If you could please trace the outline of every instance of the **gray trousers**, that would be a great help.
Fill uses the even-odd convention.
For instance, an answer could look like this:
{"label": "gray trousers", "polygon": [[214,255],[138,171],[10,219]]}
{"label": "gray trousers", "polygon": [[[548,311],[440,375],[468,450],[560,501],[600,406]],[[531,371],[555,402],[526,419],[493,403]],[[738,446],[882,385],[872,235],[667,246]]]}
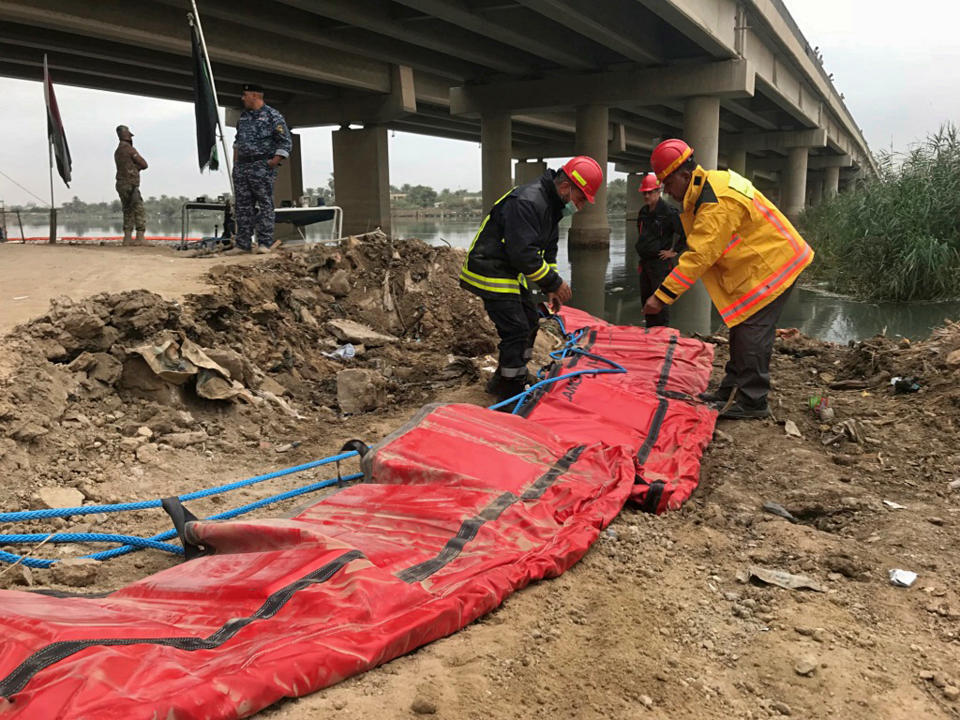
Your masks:
{"label": "gray trousers", "polygon": [[725,367],[725,375],[717,391],[726,398],[735,385],[738,389],[737,399],[746,407],[765,407],[770,386],[769,368],[775,338],[776,324],[793,289],[792,285],[772,302],[752,316],[730,329],[729,336],[730,359]]}

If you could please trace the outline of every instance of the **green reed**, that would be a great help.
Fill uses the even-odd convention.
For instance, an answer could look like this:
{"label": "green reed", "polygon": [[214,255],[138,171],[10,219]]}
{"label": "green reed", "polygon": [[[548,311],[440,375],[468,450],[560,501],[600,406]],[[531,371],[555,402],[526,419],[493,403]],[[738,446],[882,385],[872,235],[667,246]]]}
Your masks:
{"label": "green reed", "polygon": [[873,300],[940,300],[960,297],[960,131],[954,124],[947,124],[905,153],[886,153],[879,158],[881,171],[878,178],[866,180],[815,207],[807,209],[800,218],[800,230],[818,252],[811,276],[826,281],[835,291]]}

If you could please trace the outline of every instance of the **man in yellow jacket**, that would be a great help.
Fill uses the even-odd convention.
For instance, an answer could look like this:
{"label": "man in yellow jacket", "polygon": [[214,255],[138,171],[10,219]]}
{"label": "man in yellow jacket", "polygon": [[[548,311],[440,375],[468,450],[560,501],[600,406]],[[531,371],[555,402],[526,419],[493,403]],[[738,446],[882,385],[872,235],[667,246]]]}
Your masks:
{"label": "man in yellow jacket", "polygon": [[800,273],[813,261],[814,253],[785,216],[747,180],[733,171],[704,170],[693,158],[693,149],[680,139],[668,139],[656,147],[651,157],[652,168],[670,196],[682,204],[681,219],[686,234],[688,250],[680,255],[677,266],[644,305],[645,314],[657,314],[701,278],[723,320],[730,329],[730,358],[718,390],[701,396],[723,410],[721,417],[735,419],[768,417],[769,368],[777,321]]}

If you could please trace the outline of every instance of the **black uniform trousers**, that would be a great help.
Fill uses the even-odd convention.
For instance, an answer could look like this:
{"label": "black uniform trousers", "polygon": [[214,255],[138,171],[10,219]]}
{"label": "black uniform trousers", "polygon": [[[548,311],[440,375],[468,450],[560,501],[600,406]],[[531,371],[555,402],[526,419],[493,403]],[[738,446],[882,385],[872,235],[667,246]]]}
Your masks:
{"label": "black uniform trousers", "polygon": [[[644,303],[653,295],[665,278],[672,270],[674,266],[674,260],[663,260],[658,258],[649,260],[641,260],[639,268],[640,290],[641,298]],[[669,325],[669,305],[665,304],[661,312],[645,316],[646,327],[663,326]]]}
{"label": "black uniform trousers", "polygon": [[725,367],[725,375],[717,392],[723,397],[727,397],[734,386],[738,388],[737,400],[744,406],[752,408],[765,407],[770,386],[769,368],[775,337],[776,325],[793,289],[793,285],[772,302],[756,313],[730,329],[729,334],[730,359]]}
{"label": "black uniform trousers", "polygon": [[526,379],[526,365],[532,356],[532,350],[539,328],[539,317],[530,290],[521,286],[519,300],[515,295],[502,299],[483,299],[484,307],[495,327],[500,338],[498,372],[503,378],[519,378]]}

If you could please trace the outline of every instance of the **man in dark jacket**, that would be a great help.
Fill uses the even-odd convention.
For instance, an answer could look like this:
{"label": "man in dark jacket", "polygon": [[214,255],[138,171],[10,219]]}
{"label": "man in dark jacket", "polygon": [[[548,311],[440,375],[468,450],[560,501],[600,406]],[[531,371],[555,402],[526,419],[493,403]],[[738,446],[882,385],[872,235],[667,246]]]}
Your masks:
{"label": "man in dark jacket", "polygon": [[483,299],[485,308],[500,337],[498,369],[486,388],[501,401],[523,392],[526,383],[527,369],[540,321],[527,283],[536,282],[554,311],[570,300],[572,293],[570,287],[557,272],[558,224],[561,218],[578,210],[587,202],[593,203],[595,194],[603,181],[603,171],[593,158],[579,156],[570,160],[559,171],[548,170],[536,181],[512,189],[498,200],[482,223],[472,243],[459,276],[460,286]]}
{"label": "man in dark jacket", "polygon": [[[636,246],[640,263],[639,268],[642,298],[645,303],[676,265],[678,255],[685,250],[685,237],[678,211],[666,203],[661,196],[661,186],[654,173],[649,173],[644,177],[640,189],[645,203],[637,217],[638,239]],[[669,324],[669,306],[665,306],[658,314],[646,315],[646,327],[665,326]]]}

